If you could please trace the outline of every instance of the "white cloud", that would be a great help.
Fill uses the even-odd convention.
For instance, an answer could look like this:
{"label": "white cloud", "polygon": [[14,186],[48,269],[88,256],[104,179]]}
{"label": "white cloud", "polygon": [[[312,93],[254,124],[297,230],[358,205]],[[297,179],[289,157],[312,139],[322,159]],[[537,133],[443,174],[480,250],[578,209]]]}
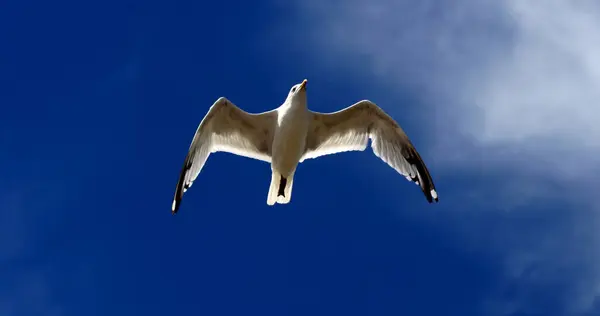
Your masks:
{"label": "white cloud", "polygon": [[600,147],[600,126],[594,123],[600,116],[600,5],[595,1],[552,0],[543,2],[527,0],[495,1],[461,0],[450,3],[438,0],[415,1],[367,0],[343,1],[299,1],[299,9],[303,12],[304,24],[311,25],[309,37],[318,47],[315,51],[326,62],[367,60],[368,65],[353,63],[357,68],[368,69],[388,84],[400,84],[422,89],[421,97],[438,106],[436,110],[440,118],[453,118],[452,124],[440,124],[439,135],[445,135],[448,128],[460,128],[464,135],[482,144],[493,146],[531,141],[542,142],[545,151],[561,146],[586,151]]}
{"label": "white cloud", "polygon": [[513,24],[517,31],[509,53],[489,64],[488,79],[473,85],[474,92],[462,92],[470,98],[465,100],[482,106],[483,127],[473,129],[480,140],[487,143],[519,141],[540,138],[544,140],[558,138],[561,142],[560,146],[586,150],[599,147],[600,143],[600,126],[595,123],[600,117],[600,3],[588,1],[547,1],[543,2],[514,0],[507,2],[505,10],[512,13]]}
{"label": "white cloud", "polygon": [[[523,288],[520,300],[502,303],[506,313],[529,310],[527,291],[542,288],[548,282],[562,283],[565,289],[562,305],[565,314],[586,312],[598,307],[600,280],[600,242],[597,231],[600,227],[600,204],[589,199],[600,185],[594,175],[600,168],[596,155],[600,153],[600,67],[600,2],[593,0],[509,0],[505,1],[477,0],[444,1],[440,0],[361,0],[327,1],[295,1],[293,5],[299,12],[295,26],[305,32],[308,47],[297,46],[312,53],[313,60],[331,68],[352,67],[356,73],[379,79],[379,84],[385,88],[402,87],[404,93],[409,87],[434,115],[435,130],[429,152],[437,153],[434,164],[447,167],[445,172],[451,173],[454,168],[476,165],[485,174],[501,171],[500,184],[490,184],[487,189],[504,188],[499,201],[523,213],[534,212],[536,201],[566,197],[563,209],[536,217],[541,222],[526,222],[532,226],[513,227],[524,223],[523,219],[511,218],[496,233],[479,231],[489,237],[471,236],[483,248],[494,245],[496,251],[503,253],[507,269],[507,283],[516,279]],[[393,114],[397,110],[381,104]],[[481,194],[484,189],[473,188]],[[511,236],[501,235],[513,231]]]}

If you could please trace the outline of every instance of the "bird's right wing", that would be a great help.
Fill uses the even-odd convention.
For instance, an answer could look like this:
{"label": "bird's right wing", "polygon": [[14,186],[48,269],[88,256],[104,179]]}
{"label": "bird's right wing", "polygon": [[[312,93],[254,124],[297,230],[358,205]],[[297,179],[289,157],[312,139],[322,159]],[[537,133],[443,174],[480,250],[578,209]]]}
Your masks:
{"label": "bird's right wing", "polygon": [[225,98],[221,96],[211,107],[199,125],[193,138],[180,173],[172,205],[172,213],[176,214],[184,193],[189,189],[203,167],[210,153],[219,152],[226,152],[271,163],[271,146],[277,114],[274,110],[256,114],[249,113],[242,110]]}
{"label": "bird's right wing", "polygon": [[348,151],[365,151],[371,138],[371,146],[375,155],[408,179],[420,186],[424,194],[429,202],[438,201],[437,193],[428,169],[408,137],[396,121],[395,121],[373,102],[366,100],[362,100],[342,110],[332,113],[322,113],[312,112],[312,119],[307,138],[305,152],[300,161],[307,159]]}

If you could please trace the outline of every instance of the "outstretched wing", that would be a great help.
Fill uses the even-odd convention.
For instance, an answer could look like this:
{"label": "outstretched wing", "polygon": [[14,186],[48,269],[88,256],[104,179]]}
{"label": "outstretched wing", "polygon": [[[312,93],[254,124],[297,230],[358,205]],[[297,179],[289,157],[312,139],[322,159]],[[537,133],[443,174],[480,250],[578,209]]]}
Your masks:
{"label": "outstretched wing", "polygon": [[420,186],[428,202],[438,201],[438,196],[433,181],[425,164],[416,149],[398,123],[394,120],[373,102],[366,100],[362,100],[342,110],[331,113],[322,113],[312,112],[313,116],[307,139],[306,150],[301,160],[320,157],[320,156],[348,151],[365,151],[370,138],[374,154],[408,179]]}
{"label": "outstretched wing", "polygon": [[276,119],[276,111],[271,111],[255,114],[243,111],[227,99],[221,96],[211,107],[199,125],[194,136],[183,164],[178,181],[172,206],[172,214],[177,213],[183,195],[192,184],[200,172],[210,154],[216,152],[226,152],[267,162],[271,162],[271,148],[274,126]]}

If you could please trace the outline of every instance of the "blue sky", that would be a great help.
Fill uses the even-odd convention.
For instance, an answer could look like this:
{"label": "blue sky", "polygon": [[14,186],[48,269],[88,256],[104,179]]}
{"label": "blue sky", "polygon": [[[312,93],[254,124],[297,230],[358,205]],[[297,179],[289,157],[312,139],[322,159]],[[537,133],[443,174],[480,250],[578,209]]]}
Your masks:
{"label": "blue sky", "polygon": [[[600,288],[600,204],[594,201],[600,130],[597,100],[600,81],[600,9],[593,1],[553,0],[543,8],[526,1],[501,2],[458,0],[451,7],[443,1],[327,0],[249,2],[73,1],[9,1],[0,12],[0,101],[1,105],[0,237],[0,314],[8,316],[37,315],[249,315],[598,315]],[[170,207],[178,173],[197,126],[214,100],[224,95],[246,111],[261,112],[281,104],[291,86],[308,77],[309,108],[321,112],[334,111],[365,98],[377,102],[404,127],[428,165],[440,194],[440,204],[428,205],[419,190],[367,151],[324,157],[301,164],[296,175],[292,203],[269,208],[265,203],[270,177],[269,164],[222,153],[213,154],[184,200],[178,216],[171,216]]]}

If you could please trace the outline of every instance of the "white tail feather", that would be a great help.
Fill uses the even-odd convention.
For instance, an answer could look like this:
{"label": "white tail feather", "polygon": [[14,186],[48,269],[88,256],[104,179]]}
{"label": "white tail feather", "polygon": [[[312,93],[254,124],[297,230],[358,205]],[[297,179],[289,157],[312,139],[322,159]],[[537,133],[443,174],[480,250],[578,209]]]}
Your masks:
{"label": "white tail feather", "polygon": [[285,198],[284,196],[278,196],[279,189],[281,182],[281,174],[273,169],[272,173],[272,177],[268,195],[267,200],[267,204],[271,206],[275,204],[275,203],[286,204],[290,202],[293,183],[293,178],[294,174],[292,173],[287,179],[286,186],[284,189]]}
{"label": "white tail feather", "polygon": [[272,173],[272,177],[268,194],[267,200],[267,204],[271,206],[275,204],[277,201],[277,197],[278,189],[280,184],[281,176],[277,171],[273,170]]}
{"label": "white tail feather", "polygon": [[279,196],[277,202],[281,204],[287,204],[290,202],[291,198],[291,194],[293,182],[293,174],[287,178],[286,188],[284,190],[285,197]]}

